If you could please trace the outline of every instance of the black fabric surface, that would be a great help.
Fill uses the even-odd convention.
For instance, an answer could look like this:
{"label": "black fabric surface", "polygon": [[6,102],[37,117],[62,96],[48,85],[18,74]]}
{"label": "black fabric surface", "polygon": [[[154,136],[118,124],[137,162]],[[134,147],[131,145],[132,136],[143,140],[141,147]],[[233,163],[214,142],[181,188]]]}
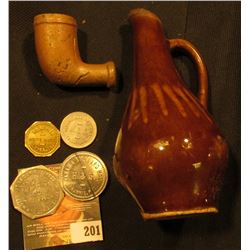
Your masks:
{"label": "black fabric surface", "polygon": [[[100,199],[104,236],[104,241],[55,247],[52,249],[111,250],[142,250],[146,249],[191,250],[233,250],[240,249],[241,216],[240,209],[240,82],[240,2],[76,2],[68,1],[66,2],[9,2],[9,117],[9,177],[10,185],[16,176],[18,168],[44,164],[51,164],[61,162],[69,155],[77,150],[70,148],[61,141],[61,147],[50,157],[41,158],[33,156],[24,146],[24,132],[34,121],[47,120],[59,128],[62,119],[72,111],[82,111],[91,114],[97,122],[98,134],[94,143],[85,149],[100,156],[106,164],[109,172],[109,184]],[[230,145],[230,159],[220,200],[220,214],[168,221],[143,221],[136,204],[115,178],[112,167],[112,159],[115,141],[131,86],[132,60],[132,33],[127,21],[128,10],[137,7],[144,7],[156,13],[162,21],[168,38],[185,38],[197,46],[205,60],[209,74],[209,110]],[[37,61],[34,45],[33,20],[34,16],[44,12],[55,12],[69,14],[76,18],[78,23],[78,39],[82,58],[89,63],[101,63],[111,60],[115,62],[119,72],[121,91],[115,92],[104,89],[65,89],[52,84],[42,73]],[[9,249],[23,249],[21,214],[14,209],[10,197],[9,208]],[[189,87],[197,92],[197,79],[194,64],[186,57],[177,53],[175,61]]]}

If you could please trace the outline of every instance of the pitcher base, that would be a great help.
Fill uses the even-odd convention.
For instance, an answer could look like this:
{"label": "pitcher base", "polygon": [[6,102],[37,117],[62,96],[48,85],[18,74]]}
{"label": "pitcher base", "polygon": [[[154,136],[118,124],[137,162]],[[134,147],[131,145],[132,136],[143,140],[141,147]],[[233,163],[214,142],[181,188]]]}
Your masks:
{"label": "pitcher base", "polygon": [[158,220],[165,219],[172,219],[184,217],[187,217],[195,215],[211,213],[218,213],[218,209],[215,207],[210,207],[206,208],[196,208],[188,210],[167,211],[166,212],[154,213],[148,213],[142,212],[141,214],[143,218],[143,219],[147,220],[154,219],[160,219]]}

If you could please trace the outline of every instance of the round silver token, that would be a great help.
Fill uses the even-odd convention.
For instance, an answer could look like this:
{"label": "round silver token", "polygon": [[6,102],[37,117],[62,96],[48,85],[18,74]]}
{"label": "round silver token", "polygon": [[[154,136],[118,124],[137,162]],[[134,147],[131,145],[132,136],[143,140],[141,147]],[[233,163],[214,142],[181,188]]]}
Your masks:
{"label": "round silver token", "polygon": [[64,196],[58,177],[58,175],[44,166],[40,165],[37,166],[21,170],[18,175],[13,182],[10,188],[12,198],[14,207],[19,211],[28,217],[32,219],[39,218],[44,216],[51,215],[55,213],[62,200]]}
{"label": "round silver token", "polygon": [[105,188],[107,184],[108,178],[108,174],[107,169],[103,161],[96,155],[92,153],[85,151],[74,153],[69,156],[63,161],[61,170],[60,175],[60,179],[61,185],[65,193],[75,199],[83,201],[91,200],[97,197],[102,193]]}
{"label": "round silver token", "polygon": [[96,137],[97,133],[97,127],[95,121],[89,114],[82,112],[72,112],[64,118],[62,122],[61,121],[60,130],[61,136],[64,142],[69,146],[73,148],[83,148],[88,146],[93,142]]}

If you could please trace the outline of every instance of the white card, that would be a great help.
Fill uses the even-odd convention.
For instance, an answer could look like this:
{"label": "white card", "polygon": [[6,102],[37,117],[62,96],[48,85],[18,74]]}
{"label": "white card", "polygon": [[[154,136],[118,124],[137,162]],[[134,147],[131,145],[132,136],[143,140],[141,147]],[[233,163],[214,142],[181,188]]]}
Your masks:
{"label": "white card", "polygon": [[70,230],[72,244],[73,243],[87,242],[94,241],[102,241],[103,239],[102,225],[101,220],[97,220],[95,221],[87,221],[72,223],[70,225]]}

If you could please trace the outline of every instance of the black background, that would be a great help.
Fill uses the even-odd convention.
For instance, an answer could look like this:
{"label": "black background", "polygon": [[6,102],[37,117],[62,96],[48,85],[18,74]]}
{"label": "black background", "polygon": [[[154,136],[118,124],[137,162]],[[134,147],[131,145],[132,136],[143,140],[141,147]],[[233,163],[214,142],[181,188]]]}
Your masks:
{"label": "black background", "polygon": [[[193,250],[221,249],[230,250],[240,249],[241,216],[240,211],[240,90],[240,38],[241,26],[240,22],[241,6],[240,2],[79,2],[66,1],[68,2],[9,2],[9,9],[9,141],[9,177],[10,185],[16,176],[18,168],[44,164],[51,164],[61,162],[70,154],[77,151],[61,142],[61,147],[50,157],[43,158],[35,157],[24,147],[24,132],[34,121],[47,120],[59,128],[62,120],[69,113],[75,111],[87,112],[95,118],[98,128],[98,134],[94,143],[85,149],[100,156],[106,164],[109,172],[109,183],[100,200],[105,241],[56,247],[52,249],[103,249],[107,250],[126,249],[142,250],[146,249]],[[205,60],[209,75],[209,110],[230,145],[230,159],[220,199],[220,214],[168,221],[143,221],[135,202],[116,180],[112,167],[112,158],[115,141],[131,86],[132,54],[131,28],[126,20],[129,10],[137,7],[144,7],[158,15],[162,21],[168,38],[183,38],[189,40],[198,47]],[[54,12],[72,15],[78,21],[78,39],[81,55],[86,63],[101,63],[111,60],[115,61],[120,76],[119,80],[120,90],[116,92],[105,89],[81,89],[75,90],[62,88],[50,83],[42,73],[37,61],[34,45],[33,20],[34,16],[46,12]],[[9,224],[9,249],[23,249],[21,214],[13,208],[10,197]],[[197,92],[197,80],[194,64],[186,57],[176,53],[175,62],[187,84],[193,91]]]}

